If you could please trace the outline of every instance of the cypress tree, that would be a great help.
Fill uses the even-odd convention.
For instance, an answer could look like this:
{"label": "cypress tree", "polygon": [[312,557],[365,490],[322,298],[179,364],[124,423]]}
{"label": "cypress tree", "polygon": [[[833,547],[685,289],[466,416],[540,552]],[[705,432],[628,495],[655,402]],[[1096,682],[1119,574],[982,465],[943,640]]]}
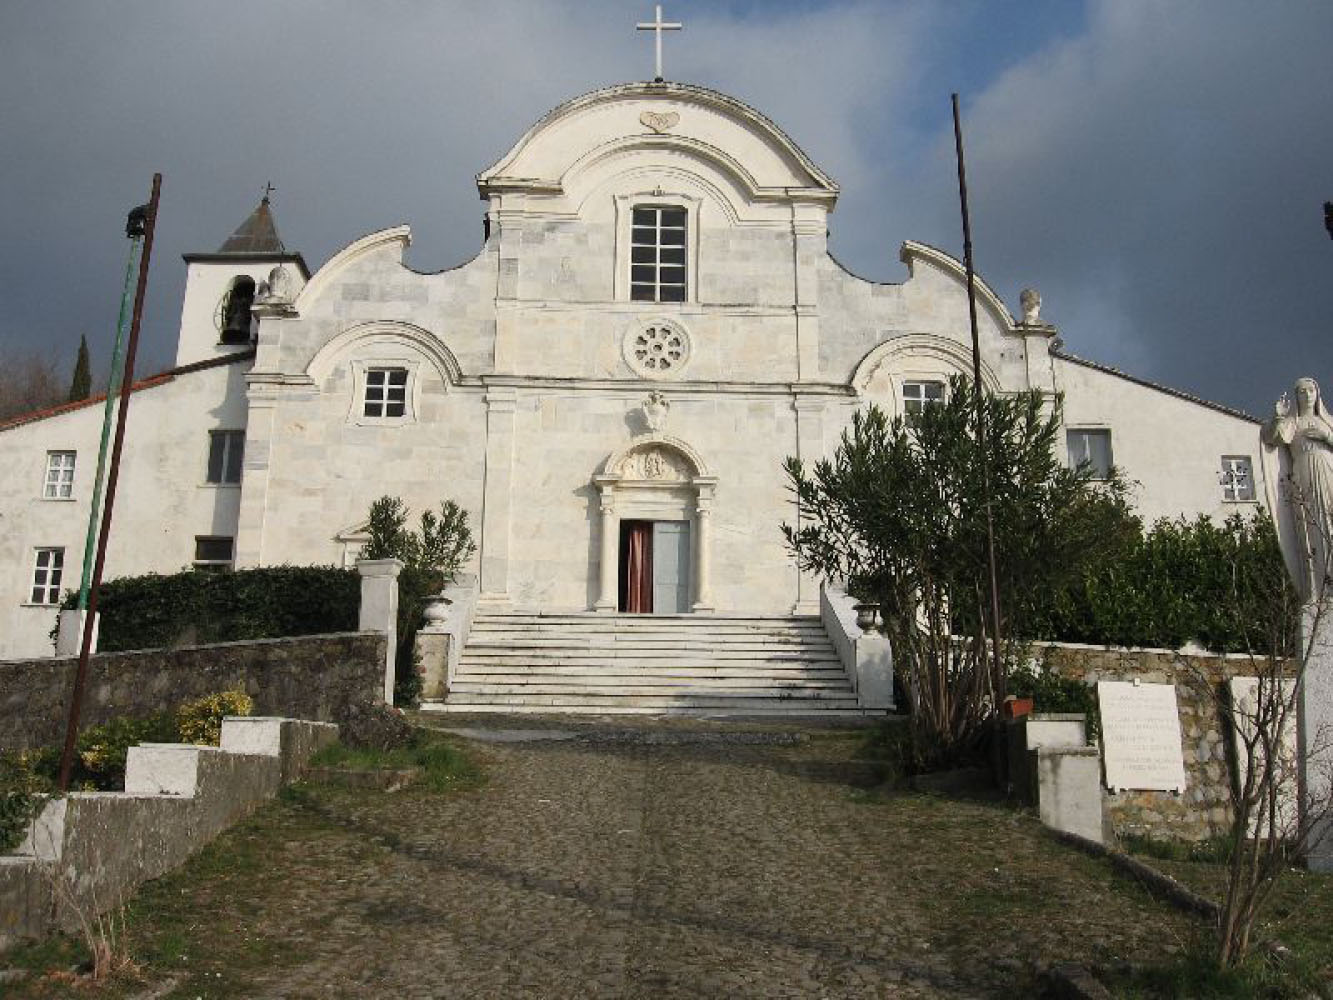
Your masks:
{"label": "cypress tree", "polygon": [[81,339],[68,397],[71,402],[86,399],[91,395],[91,379],[89,354],[85,336],[81,335]]}

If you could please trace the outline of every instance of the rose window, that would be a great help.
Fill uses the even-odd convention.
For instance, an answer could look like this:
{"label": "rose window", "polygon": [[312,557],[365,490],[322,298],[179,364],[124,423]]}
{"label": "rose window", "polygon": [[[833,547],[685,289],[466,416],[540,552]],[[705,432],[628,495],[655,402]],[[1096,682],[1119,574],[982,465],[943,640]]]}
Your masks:
{"label": "rose window", "polygon": [[640,374],[652,379],[677,376],[688,360],[690,352],[690,342],[686,332],[673,324],[654,322],[643,327],[631,331],[626,340],[625,349],[626,360]]}

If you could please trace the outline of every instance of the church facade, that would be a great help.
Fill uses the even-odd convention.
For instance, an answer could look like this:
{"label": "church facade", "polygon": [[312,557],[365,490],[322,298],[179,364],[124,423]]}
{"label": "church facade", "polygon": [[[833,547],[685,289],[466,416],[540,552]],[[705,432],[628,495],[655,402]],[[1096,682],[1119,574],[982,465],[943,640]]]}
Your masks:
{"label": "church facade", "polygon": [[[875,403],[895,414],[930,405],[954,374],[972,372],[965,270],[952,256],[918,242],[902,244],[907,280],[880,284],[851,275],[829,255],[825,238],[839,188],[775,123],[739,101],[697,86],[656,82],[611,86],[553,109],[476,181],[486,206],[486,241],[475,258],[449,271],[420,274],[403,264],[410,229],[390,228],[355,241],[313,273],[278,241],[267,199],[218,253],[189,255],[176,367],[136,388],[107,576],[182,569],[352,562],[372,500],[393,493],[418,512],[450,497],[469,511],[480,544],[475,569],[483,605],[517,610],[779,615],[817,613],[818,584],[797,572],[778,529],[796,516],[781,467],[788,455],[811,462],[831,452],[856,409]],[[1143,518],[1247,511],[1265,498],[1255,420],[1065,353],[1031,298],[1017,318],[991,288],[977,282],[983,381],[991,391],[1064,393],[1068,459],[1124,469]],[[78,585],[102,407],[75,403],[0,426],[0,569],[0,656],[43,655],[60,591]]]}

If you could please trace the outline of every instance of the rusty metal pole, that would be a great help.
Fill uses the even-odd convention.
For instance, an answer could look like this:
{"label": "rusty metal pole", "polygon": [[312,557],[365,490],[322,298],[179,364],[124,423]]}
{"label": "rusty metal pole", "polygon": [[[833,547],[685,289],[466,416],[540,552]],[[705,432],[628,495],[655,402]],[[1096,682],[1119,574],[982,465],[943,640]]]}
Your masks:
{"label": "rusty metal pole", "polygon": [[990,477],[990,458],[984,413],[984,398],[981,379],[981,368],[971,233],[958,95],[953,93],[952,104],[962,221],[973,361],[973,394],[976,413],[978,443],[982,458],[982,479],[986,524],[992,629],[991,637],[997,701],[1002,702],[1007,692],[1000,647],[1000,612]]}
{"label": "rusty metal pole", "polygon": [[65,742],[60,765],[59,786],[62,792],[68,790],[100,593],[100,588],[117,487],[130,399],[132,394],[135,360],[160,195],[161,173],[154,173],[150,202],[131,211],[127,234],[133,237],[136,226],[142,224],[144,240],[125,362],[116,428],[112,450],[96,556],[83,626],[81,647],[69,712]]}

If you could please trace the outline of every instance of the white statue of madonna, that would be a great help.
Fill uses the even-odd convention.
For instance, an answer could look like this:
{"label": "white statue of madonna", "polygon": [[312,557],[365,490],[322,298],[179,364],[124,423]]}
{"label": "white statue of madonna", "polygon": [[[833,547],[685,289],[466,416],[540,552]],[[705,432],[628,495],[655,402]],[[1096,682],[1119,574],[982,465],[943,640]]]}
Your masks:
{"label": "white statue of madonna", "polygon": [[1326,583],[1333,572],[1333,425],[1324,414],[1317,382],[1312,378],[1299,378],[1295,384],[1295,414],[1286,394],[1276,403],[1274,416],[1263,426],[1262,437],[1265,444],[1278,449],[1280,473],[1279,502],[1274,511],[1285,560],[1302,598],[1310,602],[1324,596]]}

